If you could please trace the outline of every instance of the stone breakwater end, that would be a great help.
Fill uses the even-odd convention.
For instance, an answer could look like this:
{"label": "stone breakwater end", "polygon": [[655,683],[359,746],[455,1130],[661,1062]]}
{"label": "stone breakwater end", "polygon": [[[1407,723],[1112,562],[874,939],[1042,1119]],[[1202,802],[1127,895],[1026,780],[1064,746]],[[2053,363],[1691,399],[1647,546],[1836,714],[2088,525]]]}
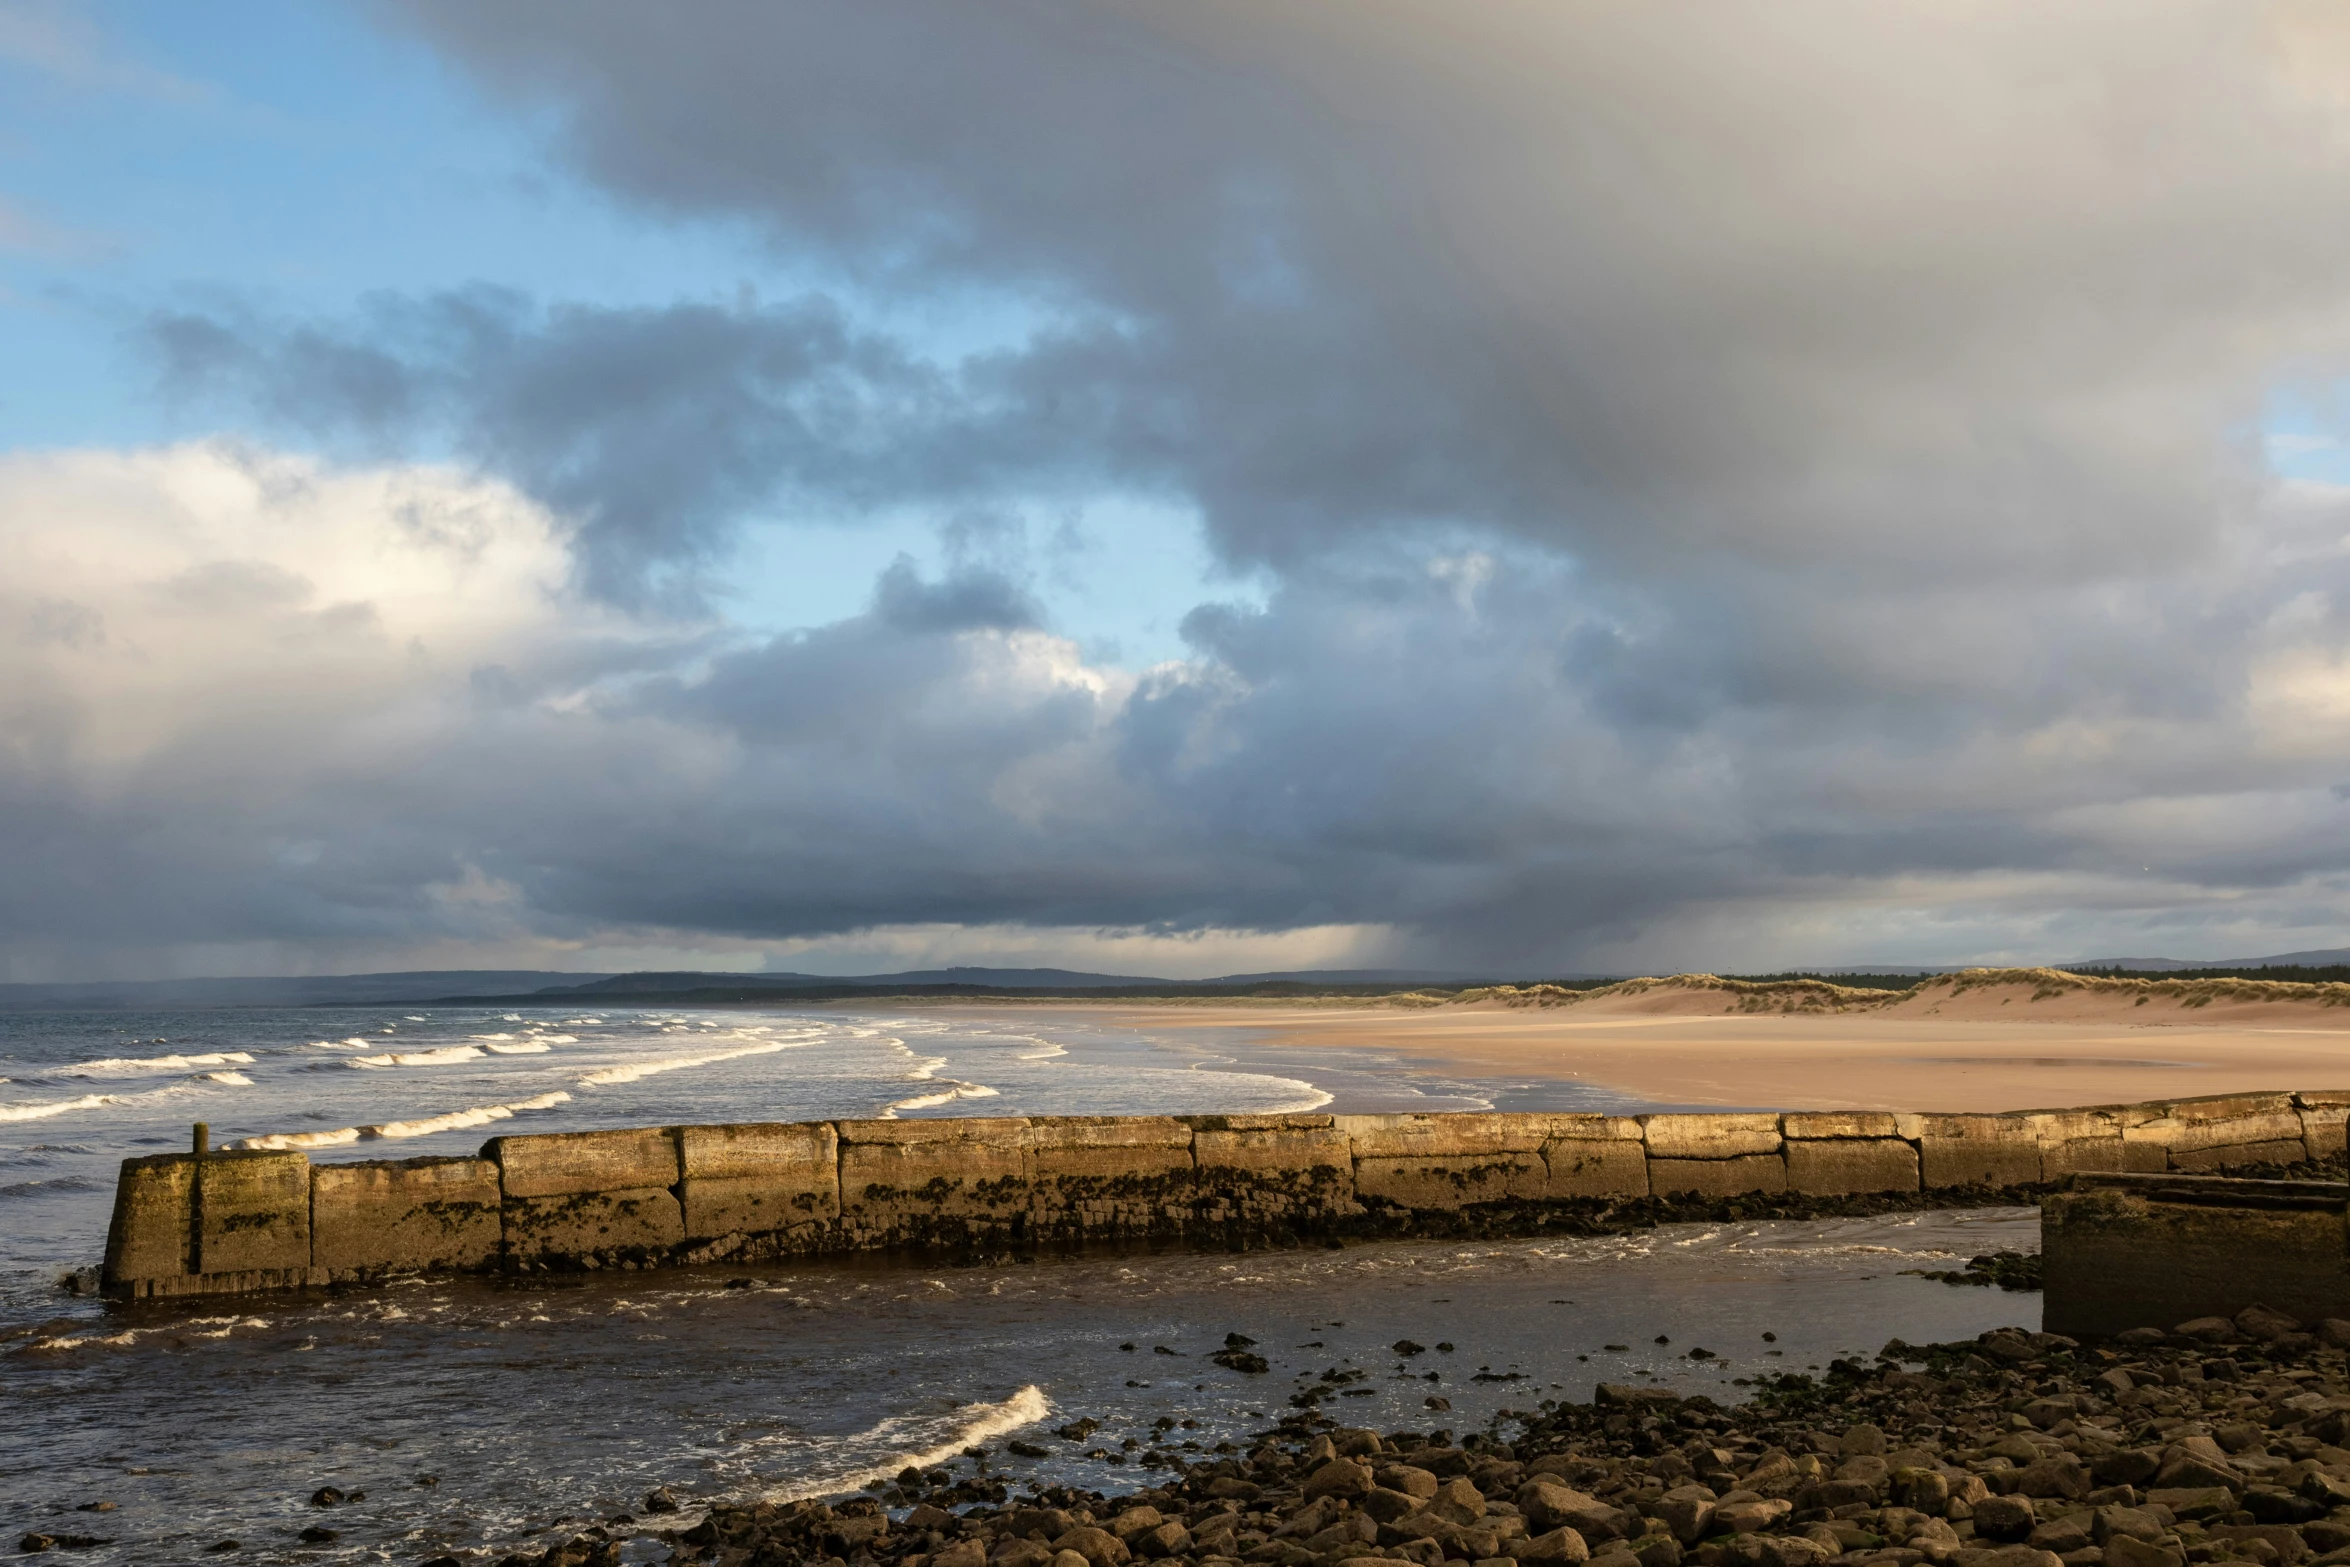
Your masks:
{"label": "stone breakwater end", "polygon": [[1982,1115],[1852,1112],[1673,1114],[1445,1114],[927,1119],[678,1127],[494,1137],[473,1157],[312,1165],[301,1151],[196,1153],[125,1160],[108,1239],[103,1288],[121,1300],[365,1283],[407,1273],[664,1267],[894,1249],[983,1253],[1108,1240],[1224,1247],[1417,1234],[1592,1233],[1725,1212],[1839,1212],[2019,1199],[2082,1172],[2199,1172],[2342,1161],[2350,1090],[2238,1094],[2134,1105]]}

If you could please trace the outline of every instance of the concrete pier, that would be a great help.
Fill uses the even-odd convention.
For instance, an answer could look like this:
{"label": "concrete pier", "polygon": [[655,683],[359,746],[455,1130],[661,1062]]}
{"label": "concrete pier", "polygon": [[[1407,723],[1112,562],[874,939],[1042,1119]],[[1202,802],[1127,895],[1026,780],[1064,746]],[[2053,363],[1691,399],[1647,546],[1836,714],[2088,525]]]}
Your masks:
{"label": "concrete pier", "polygon": [[985,1118],[691,1126],[495,1137],[474,1157],[312,1165],[301,1152],[203,1153],[125,1160],[106,1254],[105,1289],[119,1299],[215,1294],[371,1281],[404,1273],[639,1268],[902,1248],[954,1250],[1107,1240],[1158,1240],[1214,1246],[1395,1233],[1469,1220],[1534,1227],[1565,1208],[1587,1216],[1639,1198],[1844,1197],[2012,1194],[2019,1201],[2080,1172],[2183,1174],[2342,1156],[2350,1091],[2309,1091],[1992,1115],[1849,1112],[1665,1114],[1634,1117],[1569,1114]]}

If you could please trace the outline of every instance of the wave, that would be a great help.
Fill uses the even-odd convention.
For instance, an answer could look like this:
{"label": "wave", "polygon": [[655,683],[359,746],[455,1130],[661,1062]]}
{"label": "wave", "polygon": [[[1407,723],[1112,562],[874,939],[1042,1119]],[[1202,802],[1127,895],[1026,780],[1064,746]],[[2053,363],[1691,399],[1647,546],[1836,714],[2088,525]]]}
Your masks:
{"label": "wave", "polygon": [[678,1056],[605,1068],[588,1074],[577,1081],[583,1086],[610,1086],[634,1082],[648,1076],[751,1056],[773,1053],[797,1047],[802,1041],[788,1040],[767,1042],[732,1050],[689,1056]]}
{"label": "wave", "polygon": [[252,1086],[252,1080],[243,1074],[232,1070],[202,1073],[199,1080],[233,1086]]}
{"label": "wave", "polygon": [[488,1043],[485,1048],[493,1054],[517,1054],[546,1053],[552,1048],[549,1044],[535,1041],[508,1043]]}
{"label": "wave", "polygon": [[77,1111],[96,1109],[125,1102],[126,1096],[91,1094],[71,1100],[42,1103],[0,1104],[0,1123],[36,1120]]}
{"label": "wave", "polygon": [[993,1087],[949,1079],[940,1090],[893,1102],[882,1110],[879,1119],[895,1119],[898,1111],[930,1108],[964,1099],[999,1097],[999,1091]]}
{"label": "wave", "polygon": [[549,1109],[572,1098],[568,1092],[557,1090],[523,1101],[502,1105],[474,1107],[418,1119],[315,1132],[269,1134],[248,1138],[226,1145],[233,1150],[301,1150],[352,1145],[362,1141],[411,1138],[487,1125],[521,1113]]}
{"label": "wave", "polygon": [[776,1503],[859,1490],[870,1484],[890,1479],[907,1466],[929,1469],[953,1460],[968,1446],[1039,1423],[1052,1415],[1052,1405],[1038,1386],[1030,1384],[998,1404],[974,1403],[942,1416],[891,1418],[859,1436],[845,1439],[841,1446],[864,1452],[853,1467],[815,1472],[761,1493],[762,1499]]}
{"label": "wave", "polygon": [[175,1054],[152,1058],[110,1058],[81,1063],[61,1069],[59,1075],[125,1077],[180,1074],[201,1068],[252,1064],[255,1059],[252,1054],[240,1051],[189,1054]]}
{"label": "wave", "polygon": [[26,1181],[0,1186],[0,1199],[35,1196],[55,1192],[96,1192],[108,1189],[103,1183],[75,1176],[65,1176],[52,1179]]}
{"label": "wave", "polygon": [[29,1352],[61,1352],[94,1347],[128,1347],[147,1337],[168,1334],[177,1338],[220,1339],[229,1337],[240,1328],[268,1328],[269,1319],[256,1316],[241,1317],[196,1317],[177,1323],[145,1328],[134,1328],[111,1334],[86,1333],[54,1336],[37,1340],[23,1347]]}
{"label": "wave", "polygon": [[351,1067],[376,1069],[392,1067],[435,1066],[481,1059],[483,1051],[471,1045],[456,1045],[414,1052],[385,1054],[350,1058],[348,1063]]}

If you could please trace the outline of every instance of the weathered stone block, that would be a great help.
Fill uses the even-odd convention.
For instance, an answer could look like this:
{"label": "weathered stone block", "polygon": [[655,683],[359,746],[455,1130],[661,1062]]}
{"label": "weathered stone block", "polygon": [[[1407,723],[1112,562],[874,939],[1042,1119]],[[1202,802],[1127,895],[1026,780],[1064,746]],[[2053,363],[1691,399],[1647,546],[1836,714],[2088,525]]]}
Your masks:
{"label": "weathered stone block", "polygon": [[836,1122],[840,1143],[840,1197],[844,1219],[896,1229],[941,1220],[1007,1220],[1027,1209],[1026,1142],[1029,1123],[1024,1117],[946,1120],[865,1120]]}
{"label": "weathered stone block", "polygon": [[1181,1117],[1193,1130],[1193,1152],[1199,1196],[1212,1207],[1219,1202],[1238,1214],[1295,1213],[1304,1210],[1324,1212],[1352,1208],[1355,1192],[1351,1137],[1328,1116],[1233,1116]]}
{"label": "weathered stone block", "polygon": [[1554,1200],[1648,1196],[1650,1189],[1646,1149],[1639,1122],[1635,1118],[1591,1115],[1557,1115],[1550,1118],[1552,1136],[1542,1145],[1547,1177],[1543,1195]]}
{"label": "weathered stone block", "polygon": [[1786,1190],[1807,1195],[1847,1195],[1883,1192],[1912,1192],[1920,1190],[1919,1152],[1905,1140],[1889,1137],[1790,1138],[1785,1147]]}
{"label": "weathered stone block", "polygon": [[[1677,1160],[1728,1159],[1755,1154],[1778,1154],[1782,1144],[1779,1115],[1768,1113],[1699,1113],[1695,1114],[1659,1114],[1639,1117],[1650,1157]],[[1667,1189],[1651,1180],[1659,1191]]]}
{"label": "weathered stone block", "polygon": [[1928,1190],[1967,1185],[2009,1186],[2035,1184],[2041,1180],[2041,1148],[2036,1131],[2024,1116],[1906,1114],[1896,1117],[1901,1136],[1919,1146],[1921,1186]]}
{"label": "weathered stone block", "polygon": [[[2209,1096],[2170,1102],[2162,1114],[2153,1115],[2125,1128],[2125,1143],[2141,1156],[2132,1167],[2206,1169],[2255,1162],[2285,1162],[2307,1156],[2305,1152],[2278,1158],[2277,1145],[2302,1142],[2305,1133],[2292,1094],[2279,1092]],[[2154,1149],[2160,1149],[2164,1164],[2152,1163]],[[2242,1152],[2249,1147],[2261,1149],[2258,1153]]]}
{"label": "weathered stone block", "polygon": [[1547,1115],[1439,1114],[1335,1116],[1334,1127],[1348,1136],[1354,1161],[1355,1194],[1359,1200],[1379,1200],[1409,1208],[1451,1212],[1475,1203],[1542,1197],[1549,1178],[1540,1151],[1551,1129]]}
{"label": "weathered stone block", "polygon": [[2350,1090],[2306,1090],[2293,1095],[2303,1131],[2303,1139],[2310,1159],[2341,1158],[2346,1152],[2346,1125],[2350,1125]]}
{"label": "weathered stone block", "polygon": [[197,1210],[196,1271],[207,1273],[274,1270],[306,1270],[310,1265],[311,1169],[307,1156],[298,1151],[241,1151],[217,1153],[195,1161]]}
{"label": "weathered stone block", "polygon": [[2182,1171],[2214,1172],[2247,1167],[2298,1163],[2306,1157],[2306,1145],[2298,1138],[2292,1140],[2170,1151],[2172,1168]]}
{"label": "weathered stone block", "polygon": [[2350,1314],[2350,1234],[2337,1201],[2307,1208],[2242,1208],[2156,1201],[2134,1191],[2095,1188],[2052,1194],[2042,1200],[2045,1327],[2055,1333],[2107,1335],[2137,1326],[2168,1328],[2201,1316],[2229,1316],[2259,1302],[2309,1323]]}
{"label": "weathered stone block", "polygon": [[1744,1155],[1723,1159],[1648,1158],[1648,1172],[1651,1189],[1658,1196],[1693,1194],[1702,1197],[1722,1197],[1753,1193],[1784,1193],[1788,1188],[1786,1163],[1780,1153]]}
{"label": "weathered stone block", "polygon": [[2127,1168],[2124,1132],[2130,1121],[2121,1106],[2025,1112],[2021,1118],[2031,1127],[2041,1149],[2041,1180],[2054,1181],[2075,1173],[2115,1172]]}
{"label": "weathered stone block", "polygon": [[480,1153],[500,1166],[503,1195],[509,1199],[551,1197],[587,1193],[675,1187],[681,1176],[677,1140],[669,1128],[640,1129],[505,1136],[489,1140]]}
{"label": "weathered stone block", "polygon": [[1899,1136],[1896,1114],[1889,1112],[1860,1111],[1788,1112],[1780,1117],[1782,1135],[1789,1139],[1885,1139]]}
{"label": "weathered stone block", "polygon": [[838,1137],[831,1123],[754,1123],[676,1128],[682,1173],[679,1191],[687,1240],[710,1240],[732,1235],[769,1234],[839,1216]]}
{"label": "weathered stone block", "polygon": [[561,1265],[567,1262],[621,1258],[656,1261],[685,1240],[681,1206],[674,1191],[663,1187],[565,1193],[561,1195],[505,1198],[502,1215],[503,1251],[508,1265]]}
{"label": "weathered stone block", "polygon": [[436,1270],[471,1271],[495,1266],[501,1252],[502,1198],[497,1165],[480,1158],[421,1158],[412,1160],[320,1165],[312,1173],[312,1265],[333,1274]]}
{"label": "weathered stone block", "polygon": [[187,1155],[163,1155],[128,1159],[122,1162],[104,1261],[103,1286],[110,1293],[128,1293],[131,1283],[177,1277],[192,1272],[194,1159]]}
{"label": "weathered stone block", "polygon": [[1173,1228],[1196,1192],[1191,1127],[1171,1117],[1041,1117],[1031,1119],[1025,1152],[1030,1204],[1039,1219],[1063,1233],[1127,1234]]}

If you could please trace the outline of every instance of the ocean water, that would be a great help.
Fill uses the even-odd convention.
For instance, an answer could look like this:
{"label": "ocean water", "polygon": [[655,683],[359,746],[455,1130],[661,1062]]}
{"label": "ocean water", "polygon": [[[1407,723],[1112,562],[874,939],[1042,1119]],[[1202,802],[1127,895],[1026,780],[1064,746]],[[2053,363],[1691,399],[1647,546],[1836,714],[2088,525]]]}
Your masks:
{"label": "ocean water", "polygon": [[[1114,1488],[1147,1482],[1140,1456],[1260,1431],[1306,1387],[1349,1424],[1474,1430],[1496,1411],[1643,1376],[1736,1397],[1735,1378],[1872,1350],[1893,1334],[1919,1342],[2037,1320],[2037,1297],[1941,1286],[1901,1272],[2038,1240],[2030,1210],[1669,1229],[1594,1240],[1387,1244],[1239,1254],[1099,1253],[988,1267],[918,1269],[860,1261],[530,1282],[444,1281],[317,1297],[111,1307],[60,1290],[59,1274],[97,1262],[120,1158],[182,1146],[198,1118],[218,1142],[304,1147],[316,1161],[464,1152],[497,1132],[825,1116],[1639,1107],[1600,1086],[1466,1080],[1371,1052],[1303,1051],[1037,1014],[389,1009],[0,1016],[0,1500],[0,1535],[74,1533],[106,1539],[81,1561],[416,1561],[450,1548],[514,1548],[631,1508],[650,1486],[667,1483],[691,1501],[849,1491],[910,1461]],[[1207,1363],[1230,1331],[1254,1338],[1274,1370],[1249,1377]],[[328,1484],[366,1499],[323,1511],[305,1499]],[[1050,1434],[1083,1416],[1102,1423],[1078,1442]],[[336,1530],[332,1543],[300,1543],[311,1524]],[[1013,1455],[1008,1440],[1045,1446],[1044,1459]],[[649,1538],[630,1559],[663,1559]]]}

